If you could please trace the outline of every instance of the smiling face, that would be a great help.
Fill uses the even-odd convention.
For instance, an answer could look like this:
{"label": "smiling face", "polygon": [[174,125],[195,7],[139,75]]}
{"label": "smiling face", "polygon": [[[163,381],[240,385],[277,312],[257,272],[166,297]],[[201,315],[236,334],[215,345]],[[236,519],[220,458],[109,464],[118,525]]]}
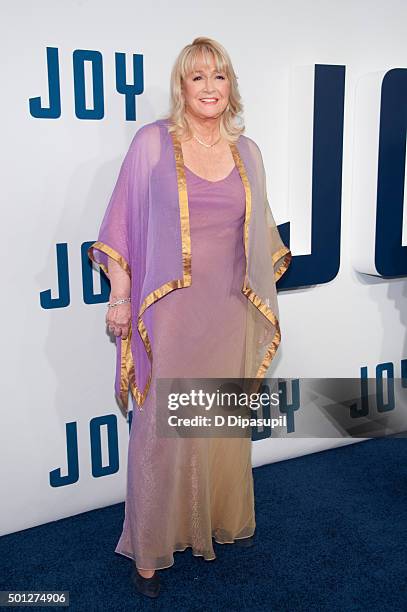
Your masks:
{"label": "smiling face", "polygon": [[201,53],[196,62],[193,71],[188,74],[183,81],[182,89],[186,106],[186,112],[200,119],[217,118],[223,113],[227,106],[229,100],[230,86],[230,82],[225,72],[217,71],[215,61],[211,54],[208,58],[208,62],[204,62],[204,58]]}

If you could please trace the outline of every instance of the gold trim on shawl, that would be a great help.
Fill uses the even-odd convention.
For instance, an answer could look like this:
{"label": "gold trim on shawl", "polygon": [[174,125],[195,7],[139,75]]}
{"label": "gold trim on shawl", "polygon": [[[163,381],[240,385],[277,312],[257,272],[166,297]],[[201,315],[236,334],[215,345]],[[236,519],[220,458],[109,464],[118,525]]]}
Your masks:
{"label": "gold trim on shawl", "polygon": [[[272,324],[275,328],[275,332],[272,341],[268,346],[265,356],[256,374],[255,378],[264,378],[268,368],[276,352],[281,341],[281,334],[279,322],[275,314],[257,294],[253,290],[250,286],[248,280],[248,243],[249,227],[251,212],[251,189],[245,166],[235,143],[230,143],[231,150],[245,189],[246,205],[246,210],[244,228],[244,247],[246,258],[246,271],[242,291],[244,294]],[[286,252],[287,254],[283,263],[275,274],[275,280],[281,276],[288,267],[291,257],[291,253],[288,248],[282,248],[273,255],[272,262],[274,265]]]}
{"label": "gold trim on shawl", "polygon": [[242,290],[246,295],[246,289],[250,290],[248,283],[248,249],[249,227],[251,212],[251,190],[249,180],[244,165],[237,147],[234,143],[229,143],[235,164],[238,169],[245,191],[245,210],[244,233],[244,247],[246,263],[245,276]]}
{"label": "gold trim on shawl", "polygon": [[182,251],[183,277],[166,283],[159,288],[150,293],[145,299],[141,305],[138,317],[138,329],[151,364],[151,369],[147,382],[143,391],[140,390],[135,381],[134,367],[129,371],[130,383],[130,389],[137,402],[139,410],[143,410],[142,403],[143,405],[151,385],[153,356],[150,339],[145,325],[142,319],[142,316],[146,309],[173,290],[185,287],[190,286],[192,282],[191,275],[191,244],[190,231],[188,198],[186,184],[186,179],[181,145],[174,133],[170,133],[173,141],[176,168],[179,203]]}
{"label": "gold trim on shawl", "polygon": [[273,252],[272,258],[273,266],[285,253],[289,252],[289,250],[286,246],[283,247],[274,253]]}
{"label": "gold trim on shawl", "polygon": [[[120,385],[120,393],[117,398],[121,406],[127,411],[128,405],[128,394],[130,381],[134,376],[134,364],[131,349],[131,344],[132,326],[130,322],[128,335],[126,339],[121,338]],[[93,251],[95,249],[100,250],[117,262],[131,278],[131,271],[130,266],[123,256],[110,246],[100,241],[95,241],[88,249],[88,255],[90,259],[101,267],[105,274],[109,277],[107,268],[104,264],[97,261]]]}
{"label": "gold trim on shawl", "polygon": [[274,265],[285,255],[284,259],[280,266],[275,272],[275,281],[277,281],[284,273],[288,268],[291,262],[292,254],[290,250],[285,246],[280,249],[280,250],[273,254],[272,259]]}
{"label": "gold trim on shawl", "polygon": [[131,276],[130,266],[123,256],[119,254],[116,250],[104,243],[99,241],[95,241],[87,250],[89,258],[95,263],[99,265],[108,277],[108,271],[105,265],[97,261],[93,252],[94,249],[97,249],[103,252],[119,263],[122,268]]}

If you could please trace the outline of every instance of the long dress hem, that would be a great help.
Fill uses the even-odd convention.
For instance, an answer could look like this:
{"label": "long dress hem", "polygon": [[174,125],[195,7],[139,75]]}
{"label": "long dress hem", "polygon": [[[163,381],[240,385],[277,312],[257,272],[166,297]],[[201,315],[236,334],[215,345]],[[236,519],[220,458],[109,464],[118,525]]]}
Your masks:
{"label": "long dress hem", "polygon": [[[171,567],[175,564],[175,560],[173,556],[174,552],[183,552],[190,548],[192,549],[192,555],[196,557],[203,557],[203,560],[207,561],[211,561],[216,560],[217,556],[213,552],[213,556],[206,556],[205,553],[198,553],[192,544],[187,544],[181,548],[177,548],[173,550],[172,557],[172,562],[162,567],[148,568],[137,567],[138,569],[147,570],[151,570],[153,569],[158,570],[167,569]],[[236,537],[232,540],[224,541],[217,540],[215,536],[212,536],[216,543],[221,544],[234,544],[238,540],[242,539],[246,539],[253,536],[256,530],[254,530],[246,536]],[[116,553],[131,559],[136,563],[135,556],[125,552],[116,549],[115,552]]]}

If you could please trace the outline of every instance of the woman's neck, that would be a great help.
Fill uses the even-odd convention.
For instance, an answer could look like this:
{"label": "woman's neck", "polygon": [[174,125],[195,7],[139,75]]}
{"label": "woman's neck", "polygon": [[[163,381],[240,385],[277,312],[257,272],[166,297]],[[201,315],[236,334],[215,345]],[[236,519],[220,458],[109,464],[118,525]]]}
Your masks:
{"label": "woman's neck", "polygon": [[186,118],[190,126],[193,133],[205,141],[206,143],[210,143],[214,141],[219,137],[220,129],[220,117],[215,118],[201,119],[191,116],[186,113]]}

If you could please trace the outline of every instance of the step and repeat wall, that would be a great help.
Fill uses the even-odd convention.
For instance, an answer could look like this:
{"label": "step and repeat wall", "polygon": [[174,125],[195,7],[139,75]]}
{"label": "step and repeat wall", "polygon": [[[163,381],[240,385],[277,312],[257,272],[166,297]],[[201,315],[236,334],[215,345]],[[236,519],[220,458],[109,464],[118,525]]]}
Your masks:
{"label": "step and repeat wall", "polygon": [[[244,105],[246,132],[261,148],[266,169],[268,198],[281,234],[294,256],[289,270],[278,284],[282,341],[268,376],[295,379],[308,378],[352,378],[378,385],[384,379],[393,381],[398,392],[404,383],[407,354],[405,335],[406,319],[407,227],[405,211],[407,73],[405,28],[407,5],[397,1],[322,2],[297,0],[291,2],[208,0],[203,7],[183,0],[172,3],[159,2],[78,0],[67,3],[16,1],[2,4],[1,32],[2,208],[1,240],[3,289],[2,310],[3,357],[0,470],[3,493],[0,535],[124,500],[130,422],[123,416],[114,398],[115,344],[104,326],[109,284],[87,257],[87,247],[94,241],[130,140],[140,127],[163,116],[168,111],[170,71],[178,52],[198,36],[210,36],[225,46],[233,61]],[[253,436],[253,465],[256,466],[370,438],[370,429],[348,427],[321,413],[300,436],[301,409],[294,410],[284,436],[265,430]],[[374,391],[359,416],[375,421],[384,405],[374,401]],[[396,412],[398,403],[387,401],[385,413]],[[358,412],[348,416],[357,425]]]}

